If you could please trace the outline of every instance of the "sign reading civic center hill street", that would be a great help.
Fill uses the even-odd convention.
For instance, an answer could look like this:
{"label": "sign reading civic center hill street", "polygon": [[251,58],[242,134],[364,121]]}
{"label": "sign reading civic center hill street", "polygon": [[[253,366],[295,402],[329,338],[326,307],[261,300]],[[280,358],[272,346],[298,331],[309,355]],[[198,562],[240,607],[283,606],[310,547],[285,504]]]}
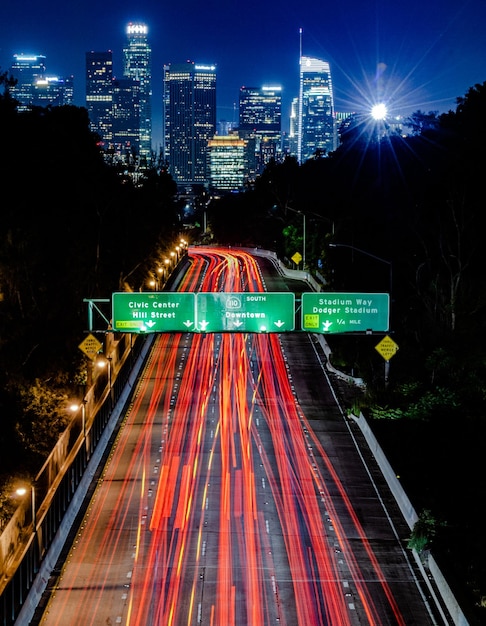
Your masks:
{"label": "sign reading civic center hill street", "polygon": [[343,293],[333,292],[309,293],[302,293],[302,330],[307,331],[325,333],[341,333],[352,332],[381,331],[385,332],[389,330],[389,294],[383,293]]}
{"label": "sign reading civic center hill street", "polygon": [[255,332],[255,333],[292,331],[295,327],[295,294],[288,292],[223,292],[207,293],[201,292],[196,294],[197,314],[197,330],[201,332]]}
{"label": "sign reading civic center hill street", "polygon": [[112,294],[112,322],[113,330],[131,333],[166,332],[186,332],[195,331],[195,294],[191,292],[120,292]]}

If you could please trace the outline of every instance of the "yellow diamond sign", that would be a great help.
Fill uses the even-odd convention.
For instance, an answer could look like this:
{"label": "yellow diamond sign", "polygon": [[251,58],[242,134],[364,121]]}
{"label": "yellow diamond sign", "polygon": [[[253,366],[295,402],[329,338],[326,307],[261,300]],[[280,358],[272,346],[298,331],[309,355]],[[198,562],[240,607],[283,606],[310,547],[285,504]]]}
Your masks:
{"label": "yellow diamond sign", "polygon": [[93,334],[89,334],[78,347],[89,359],[94,359],[98,353],[101,349],[103,345]]}
{"label": "yellow diamond sign", "polygon": [[297,265],[301,262],[303,258],[301,254],[298,252],[296,252],[291,258],[292,261]]}
{"label": "yellow diamond sign", "polygon": [[399,347],[389,336],[385,336],[375,347],[375,348],[381,355],[387,362],[395,355],[399,348]]}

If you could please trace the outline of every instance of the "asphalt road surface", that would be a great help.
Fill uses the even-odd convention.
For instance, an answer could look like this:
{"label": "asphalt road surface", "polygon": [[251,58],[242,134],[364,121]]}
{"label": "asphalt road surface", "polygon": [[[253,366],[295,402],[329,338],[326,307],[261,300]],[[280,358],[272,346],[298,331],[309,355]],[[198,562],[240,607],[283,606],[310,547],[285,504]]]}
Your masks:
{"label": "asphalt road surface", "polygon": [[[356,425],[343,414],[327,376],[322,352],[311,334],[279,333],[160,334],[156,339],[114,445],[40,621],[42,625],[218,626],[427,625],[440,624],[424,592],[425,587],[406,544],[410,533]],[[266,263],[241,251],[198,248],[190,251],[191,264],[179,288],[183,290],[220,291],[278,291],[293,288]]]}

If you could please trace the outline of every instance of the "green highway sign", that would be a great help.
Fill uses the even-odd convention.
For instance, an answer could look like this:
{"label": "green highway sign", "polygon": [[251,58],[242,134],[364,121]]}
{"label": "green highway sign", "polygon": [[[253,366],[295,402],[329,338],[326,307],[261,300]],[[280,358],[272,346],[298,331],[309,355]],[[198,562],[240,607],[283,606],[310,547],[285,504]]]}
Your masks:
{"label": "green highway sign", "polygon": [[267,332],[282,332],[295,330],[295,294],[288,292],[223,292],[207,293],[201,292],[196,294],[197,320],[197,330],[201,332],[254,332],[258,333]]}
{"label": "green highway sign", "polygon": [[335,293],[331,292],[311,293],[302,293],[302,330],[311,332],[330,333],[362,332],[371,331],[381,331],[385,332],[389,330],[389,294],[383,293]]}
{"label": "green highway sign", "polygon": [[112,325],[114,331],[138,333],[161,332],[186,332],[195,331],[195,294],[191,292],[120,292],[112,294]]}

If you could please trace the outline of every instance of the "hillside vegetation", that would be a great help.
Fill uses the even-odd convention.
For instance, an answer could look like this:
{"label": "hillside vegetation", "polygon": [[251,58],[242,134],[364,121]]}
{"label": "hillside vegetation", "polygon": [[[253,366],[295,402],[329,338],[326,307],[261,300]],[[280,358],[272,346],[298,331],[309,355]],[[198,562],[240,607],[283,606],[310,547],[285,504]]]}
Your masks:
{"label": "hillside vegetation", "polygon": [[[331,155],[320,155],[300,166],[291,156],[282,163],[271,162],[251,190],[207,202],[207,193],[199,189],[191,211],[182,213],[171,176],[156,161],[138,180],[122,167],[108,166],[100,153],[85,110],[77,107],[47,108],[19,114],[7,91],[0,95],[1,153],[0,174],[4,195],[0,233],[0,472],[4,486],[18,474],[35,474],[66,422],[65,401],[85,383],[83,356],[78,348],[87,326],[86,298],[107,298],[114,290],[140,289],[186,221],[194,223],[193,240],[199,235],[216,243],[254,245],[273,249],[292,266],[291,256],[303,250],[305,215],[307,267],[326,281],[330,291],[391,292],[391,334],[400,349],[391,361],[389,381],[384,380],[384,360],[374,348],[381,337],[365,335],[329,336],[335,365],[365,380],[368,389],[357,408],[365,412],[428,530],[422,547],[432,549],[472,623],[486,623],[485,541],[480,513],[486,494],[483,464],[486,416],[486,347],[484,337],[486,297],[486,248],[483,241],[484,175],[486,168],[486,83],[475,86],[457,100],[456,110],[442,115],[417,111],[408,121],[409,136],[403,137],[356,117],[348,121],[339,149]],[[198,232],[203,210],[210,226],[210,233]],[[7,497],[3,494],[2,516],[8,515]],[[0,90],[8,78],[0,76]]]}

